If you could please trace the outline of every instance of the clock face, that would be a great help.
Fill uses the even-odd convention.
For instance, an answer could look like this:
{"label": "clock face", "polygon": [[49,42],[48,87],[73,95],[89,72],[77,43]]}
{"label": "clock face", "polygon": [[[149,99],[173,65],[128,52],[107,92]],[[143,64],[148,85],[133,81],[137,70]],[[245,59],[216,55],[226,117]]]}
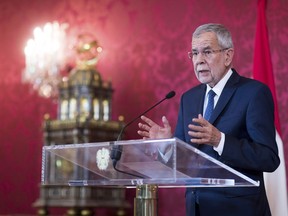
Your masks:
{"label": "clock face", "polygon": [[99,149],[96,154],[96,159],[97,167],[101,170],[106,170],[108,168],[110,157],[110,153],[108,149],[104,148],[100,149]]}

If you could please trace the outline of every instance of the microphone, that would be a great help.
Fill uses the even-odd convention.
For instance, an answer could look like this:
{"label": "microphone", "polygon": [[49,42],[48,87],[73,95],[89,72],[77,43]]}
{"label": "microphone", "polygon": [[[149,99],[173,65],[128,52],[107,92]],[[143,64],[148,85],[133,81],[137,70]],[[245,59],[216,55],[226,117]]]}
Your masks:
{"label": "microphone", "polygon": [[[157,106],[165,100],[168,99],[170,99],[176,95],[175,91],[171,91],[167,94],[166,94],[165,98],[164,98],[155,104],[135,118],[133,119],[129,122],[123,127],[122,128],[118,136],[117,141],[121,140],[122,136],[123,133],[126,128],[133,123],[139,118],[143,115],[144,115],[152,109]],[[122,152],[122,145],[115,145],[117,146],[113,146],[110,156],[113,162],[113,166],[117,171],[116,166],[117,162],[120,160]]]}

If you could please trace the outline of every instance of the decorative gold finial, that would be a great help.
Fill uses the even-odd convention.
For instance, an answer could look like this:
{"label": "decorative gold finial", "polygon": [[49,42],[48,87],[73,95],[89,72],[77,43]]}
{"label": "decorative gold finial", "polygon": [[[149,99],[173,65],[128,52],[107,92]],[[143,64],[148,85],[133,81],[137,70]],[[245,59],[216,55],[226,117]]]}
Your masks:
{"label": "decorative gold finial", "polygon": [[120,115],[118,118],[119,121],[123,122],[124,120],[125,119],[123,115]]}
{"label": "decorative gold finial", "polygon": [[50,115],[47,113],[44,114],[44,119],[45,121],[50,120]]}
{"label": "decorative gold finial", "polygon": [[77,57],[77,68],[80,69],[94,69],[99,59],[99,55],[102,51],[102,48],[99,46],[97,41],[92,35],[88,34],[82,34],[78,36],[78,40],[76,45]]}

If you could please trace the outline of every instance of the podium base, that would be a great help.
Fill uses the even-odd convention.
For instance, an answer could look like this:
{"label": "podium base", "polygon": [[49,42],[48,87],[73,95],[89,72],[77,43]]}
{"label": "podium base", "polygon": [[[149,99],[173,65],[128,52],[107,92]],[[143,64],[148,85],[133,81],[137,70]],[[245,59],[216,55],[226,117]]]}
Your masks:
{"label": "podium base", "polygon": [[158,202],[157,204],[158,198],[158,186],[156,185],[138,185],[136,188],[136,196],[134,199],[134,216],[157,216],[158,208]]}

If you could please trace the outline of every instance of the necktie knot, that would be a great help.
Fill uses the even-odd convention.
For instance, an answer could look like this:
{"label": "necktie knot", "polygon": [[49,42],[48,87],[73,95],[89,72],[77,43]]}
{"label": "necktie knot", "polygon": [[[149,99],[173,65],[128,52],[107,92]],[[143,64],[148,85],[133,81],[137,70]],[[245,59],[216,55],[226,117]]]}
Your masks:
{"label": "necktie knot", "polygon": [[212,89],[208,92],[208,96],[209,100],[210,98],[214,100],[214,98],[216,94]]}
{"label": "necktie knot", "polygon": [[204,114],[204,118],[207,120],[209,120],[212,114],[212,112],[214,108],[214,98],[216,94],[212,89],[208,92],[208,103]]}

